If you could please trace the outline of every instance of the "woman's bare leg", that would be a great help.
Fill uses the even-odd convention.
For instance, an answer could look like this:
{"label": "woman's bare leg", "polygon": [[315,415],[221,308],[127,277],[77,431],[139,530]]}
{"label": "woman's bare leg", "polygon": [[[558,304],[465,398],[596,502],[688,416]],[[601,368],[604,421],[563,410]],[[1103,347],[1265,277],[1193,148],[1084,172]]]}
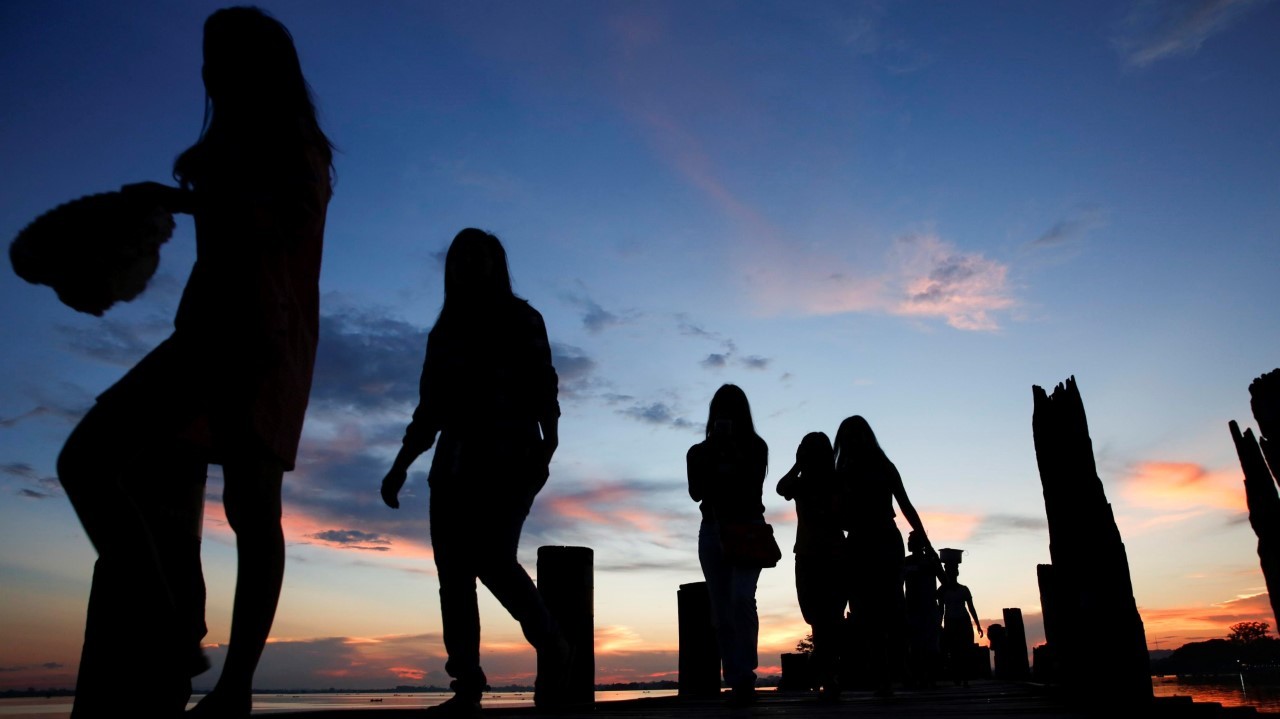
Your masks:
{"label": "woman's bare leg", "polygon": [[224,467],[224,506],[228,521],[236,536],[237,554],[237,576],[228,654],[220,677],[212,693],[200,706],[211,705],[206,709],[198,709],[197,714],[213,716],[248,716],[252,701],[253,676],[270,633],[281,590],[285,564],[284,541],[281,523],[281,489],[283,469],[278,461],[266,457],[225,462]]}

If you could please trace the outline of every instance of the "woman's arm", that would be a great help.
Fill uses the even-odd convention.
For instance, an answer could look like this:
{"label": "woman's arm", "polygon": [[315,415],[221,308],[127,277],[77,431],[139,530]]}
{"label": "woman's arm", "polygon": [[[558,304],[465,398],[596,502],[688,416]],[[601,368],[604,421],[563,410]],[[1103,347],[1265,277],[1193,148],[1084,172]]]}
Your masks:
{"label": "woman's arm", "polygon": [[415,460],[432,447],[441,424],[434,412],[437,403],[435,397],[439,380],[438,374],[440,348],[429,340],[419,385],[420,401],[406,430],[401,447],[389,471],[382,481],[381,494],[384,502],[391,508],[399,508],[398,493],[406,482],[408,469]]}
{"label": "woman's arm", "polygon": [[700,502],[707,498],[708,490],[708,481],[703,454],[705,447],[701,444],[691,446],[686,456],[688,487],[689,495],[693,501]]}
{"label": "woman's arm", "polygon": [[932,550],[932,546],[921,520],[918,514],[907,495],[900,474],[892,462],[888,462],[886,469],[890,475],[893,495],[904,517],[913,530],[917,532],[922,539],[927,550]]}
{"label": "woman's arm", "polygon": [[801,481],[800,476],[800,467],[798,461],[779,481],[776,488],[777,493],[786,499],[790,500],[797,496]]}
{"label": "woman's arm", "polygon": [[973,602],[971,593],[966,589],[965,597],[968,610],[974,624],[977,628],[978,635],[980,638],[984,636],[982,628]]}

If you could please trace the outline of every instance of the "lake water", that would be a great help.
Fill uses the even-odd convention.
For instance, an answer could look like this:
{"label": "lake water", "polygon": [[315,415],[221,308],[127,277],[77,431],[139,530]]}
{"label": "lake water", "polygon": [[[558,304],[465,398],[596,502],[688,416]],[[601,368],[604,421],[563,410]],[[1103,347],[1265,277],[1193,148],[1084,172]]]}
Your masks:
{"label": "lake water", "polygon": [[[436,705],[452,696],[450,692],[440,693],[376,693],[266,694],[254,695],[254,715],[309,710],[337,710],[359,708],[423,708]],[[67,719],[70,715],[73,698],[69,697],[0,699],[0,717],[7,719]],[[493,692],[484,694],[482,704],[487,707],[533,705],[533,692]],[[596,691],[595,698],[596,702],[614,701],[644,697],[670,696],[676,694],[676,690],[650,690],[646,691]]]}
{"label": "lake water", "polygon": [[1156,696],[1190,696],[1196,701],[1220,703],[1224,706],[1254,706],[1261,712],[1280,713],[1280,686],[1272,683],[1260,684],[1252,682],[1226,677],[1213,681],[1198,680],[1193,682],[1172,677],[1153,677],[1153,691]]}
{"label": "lake water", "polygon": [[[452,694],[448,693],[329,693],[323,694],[270,694],[254,695],[254,715],[307,710],[337,710],[359,708],[423,708],[441,703]],[[1189,683],[1173,677],[1163,678],[1153,678],[1153,691],[1156,696],[1190,696],[1194,701],[1219,703],[1225,706],[1253,705],[1261,712],[1280,713],[1280,686],[1248,684],[1242,686],[1238,681],[1204,682]],[[0,699],[0,719],[68,719],[73,697],[48,698]],[[487,707],[532,705],[532,692],[486,693],[482,702]],[[653,690],[649,691],[630,691],[596,692],[596,702],[675,695],[675,690]]]}

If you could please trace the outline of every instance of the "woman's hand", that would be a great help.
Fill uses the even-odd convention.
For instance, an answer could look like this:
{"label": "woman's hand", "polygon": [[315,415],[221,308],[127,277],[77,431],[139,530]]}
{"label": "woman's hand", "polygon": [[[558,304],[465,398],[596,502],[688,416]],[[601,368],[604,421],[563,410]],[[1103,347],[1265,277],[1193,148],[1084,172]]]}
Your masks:
{"label": "woman's hand", "polygon": [[394,465],[381,482],[381,495],[384,502],[388,507],[395,509],[399,508],[398,494],[405,483],[407,479],[407,471]]}

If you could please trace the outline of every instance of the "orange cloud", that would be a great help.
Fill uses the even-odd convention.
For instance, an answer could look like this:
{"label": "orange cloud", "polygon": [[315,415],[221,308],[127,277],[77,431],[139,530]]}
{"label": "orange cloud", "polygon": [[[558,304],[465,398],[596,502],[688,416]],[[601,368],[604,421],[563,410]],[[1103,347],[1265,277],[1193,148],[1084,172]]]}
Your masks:
{"label": "orange cloud", "polygon": [[[923,511],[919,511],[920,517],[931,542],[935,548],[939,548],[949,543],[958,543],[968,540],[982,521],[982,517],[975,514],[969,514]],[[905,537],[910,528],[900,517],[899,525]]]}
{"label": "orange cloud", "polygon": [[427,676],[427,671],[418,668],[393,666],[387,668],[390,672],[402,680],[417,681],[423,680]]}
{"label": "orange cloud", "polygon": [[1150,608],[1140,608],[1149,648],[1173,649],[1184,643],[1228,636],[1232,624],[1245,621],[1274,622],[1269,596],[1265,591],[1238,596],[1224,601],[1203,606],[1193,606]]}
{"label": "orange cloud", "polygon": [[1239,470],[1211,471],[1196,463],[1148,461],[1137,464],[1128,475],[1121,491],[1124,498],[1130,505],[1159,511],[1167,515],[1185,517],[1199,515],[1210,508],[1242,513],[1247,511],[1246,499]]}

